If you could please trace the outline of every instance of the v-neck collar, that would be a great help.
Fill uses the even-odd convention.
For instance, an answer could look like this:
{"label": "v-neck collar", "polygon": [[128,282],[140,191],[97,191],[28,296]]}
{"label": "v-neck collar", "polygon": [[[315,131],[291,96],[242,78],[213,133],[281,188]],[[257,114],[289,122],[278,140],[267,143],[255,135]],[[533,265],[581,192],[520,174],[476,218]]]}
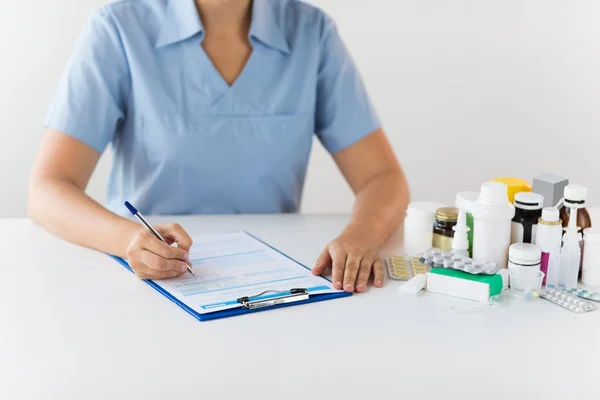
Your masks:
{"label": "v-neck collar", "polygon": [[[168,0],[165,12],[155,44],[156,49],[186,40],[203,32],[203,25],[196,6],[195,0]],[[264,44],[285,54],[290,54],[290,46],[280,26],[281,16],[275,11],[273,1],[281,0],[253,0],[251,25],[249,32],[249,38],[254,38]]]}

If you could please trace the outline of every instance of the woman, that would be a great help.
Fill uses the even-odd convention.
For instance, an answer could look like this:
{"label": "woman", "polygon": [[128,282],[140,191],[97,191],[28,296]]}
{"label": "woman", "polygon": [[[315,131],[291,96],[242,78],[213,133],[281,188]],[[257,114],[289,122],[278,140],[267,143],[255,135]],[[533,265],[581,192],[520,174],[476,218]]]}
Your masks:
{"label": "woman", "polygon": [[[401,222],[409,198],[406,181],[371,105],[359,75],[331,19],[315,7],[293,0],[127,0],[106,6],[91,18],[71,57],[45,121],[46,133],[31,177],[29,209],[31,219],[70,242],[127,258],[139,278],[160,279],[182,275],[191,239],[178,224],[158,225],[159,232],[178,244],[177,249],[160,242],[138,224],[125,218],[124,200],[129,200],[145,214],[278,213],[298,211],[314,133],[332,156],[357,197],[352,220],[339,237],[325,247],[312,272],[322,274],[330,267],[335,288],[363,292],[372,273],[376,287],[383,285],[383,268],[377,256],[378,250]],[[99,158],[109,143],[113,145],[114,159],[108,189],[108,208],[103,208],[83,192]]]}

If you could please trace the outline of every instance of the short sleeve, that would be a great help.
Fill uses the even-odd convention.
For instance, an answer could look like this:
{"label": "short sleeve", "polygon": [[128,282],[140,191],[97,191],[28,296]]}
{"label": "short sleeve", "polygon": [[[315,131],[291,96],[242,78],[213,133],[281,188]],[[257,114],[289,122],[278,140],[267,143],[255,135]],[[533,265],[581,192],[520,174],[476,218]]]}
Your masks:
{"label": "short sleeve", "polygon": [[351,57],[342,40],[334,23],[329,20],[323,36],[321,47],[321,57],[318,75],[316,118],[316,134],[329,153],[335,153],[353,144],[374,131],[380,127],[380,122],[371,102],[361,77]]}
{"label": "short sleeve", "polygon": [[103,10],[93,15],[78,40],[61,79],[44,121],[44,126],[62,132],[82,141],[101,153],[103,152],[111,141],[119,124],[124,119],[128,80],[128,66],[120,36],[110,14]]}

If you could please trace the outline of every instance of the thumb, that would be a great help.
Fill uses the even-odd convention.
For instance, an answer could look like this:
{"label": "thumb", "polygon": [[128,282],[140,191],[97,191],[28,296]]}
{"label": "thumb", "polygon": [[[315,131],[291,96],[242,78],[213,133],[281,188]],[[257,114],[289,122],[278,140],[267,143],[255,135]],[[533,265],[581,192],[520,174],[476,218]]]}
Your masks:
{"label": "thumb", "polygon": [[322,275],[331,265],[332,261],[331,256],[329,252],[329,247],[326,247],[321,253],[317,260],[315,264],[315,266],[312,270],[313,275]]}

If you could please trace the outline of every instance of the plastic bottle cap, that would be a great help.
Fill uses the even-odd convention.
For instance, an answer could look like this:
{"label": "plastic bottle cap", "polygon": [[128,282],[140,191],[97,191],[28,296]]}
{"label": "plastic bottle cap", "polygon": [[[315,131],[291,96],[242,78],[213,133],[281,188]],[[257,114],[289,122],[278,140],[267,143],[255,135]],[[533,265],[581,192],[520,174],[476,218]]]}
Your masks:
{"label": "plastic bottle cap", "polygon": [[541,256],[542,250],[540,246],[534,244],[528,243],[515,243],[509,247],[509,261],[515,264],[524,265],[535,265],[541,263]]}
{"label": "plastic bottle cap", "polygon": [[567,185],[564,190],[564,196],[565,202],[578,202],[585,201],[587,197],[587,188],[581,185],[571,184],[573,185]]}
{"label": "plastic bottle cap", "polygon": [[458,192],[455,201],[455,205],[458,209],[462,209],[470,213],[472,209],[473,205],[479,198],[479,193],[471,191]]}
{"label": "plastic bottle cap", "polygon": [[479,201],[483,203],[494,204],[503,204],[508,202],[507,189],[506,184],[498,182],[486,182],[481,185],[481,191],[479,197]]}
{"label": "plastic bottle cap", "polygon": [[515,194],[514,203],[515,207],[526,210],[538,210],[543,208],[544,198],[541,194],[530,192],[520,192]]}
{"label": "plastic bottle cap", "polygon": [[559,221],[560,219],[560,214],[558,209],[553,207],[547,207],[542,209],[542,220],[547,222],[554,223]]}

